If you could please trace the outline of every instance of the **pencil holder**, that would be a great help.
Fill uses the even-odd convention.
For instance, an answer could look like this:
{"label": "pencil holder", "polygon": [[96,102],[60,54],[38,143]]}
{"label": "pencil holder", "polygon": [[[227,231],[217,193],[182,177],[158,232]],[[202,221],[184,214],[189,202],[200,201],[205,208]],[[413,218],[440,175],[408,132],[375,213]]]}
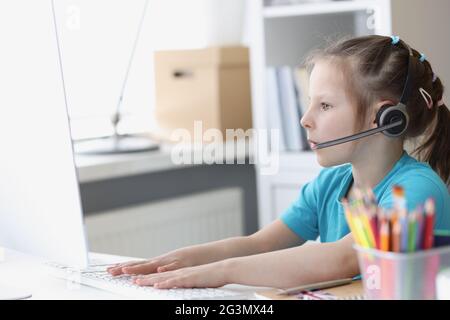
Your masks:
{"label": "pencil holder", "polygon": [[436,277],[440,270],[450,266],[450,246],[442,247],[410,253],[397,253],[365,248],[358,245],[354,245],[357,255],[364,288],[364,294],[366,299],[380,300],[430,300],[436,298]]}

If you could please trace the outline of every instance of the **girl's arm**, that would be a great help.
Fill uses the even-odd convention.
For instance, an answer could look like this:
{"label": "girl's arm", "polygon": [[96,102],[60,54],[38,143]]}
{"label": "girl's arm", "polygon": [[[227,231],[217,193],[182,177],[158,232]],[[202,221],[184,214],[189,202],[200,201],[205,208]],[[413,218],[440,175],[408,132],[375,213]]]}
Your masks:
{"label": "girl's arm", "polygon": [[353,238],[349,235],[334,243],[311,243],[298,247],[244,257],[234,258],[188,268],[136,277],[134,281],[137,285],[154,286],[158,288],[189,287],[218,287],[231,283],[235,283],[247,285],[286,288],[303,284],[352,277],[358,274],[358,264],[356,254],[352,248]]}
{"label": "girl's arm", "polygon": [[229,259],[223,262],[226,273],[226,283],[236,283],[248,285],[263,286],[285,288],[305,284],[337,279],[353,277],[359,273],[359,268],[356,253],[353,248],[353,239],[351,233],[340,240],[335,242],[325,243],[309,243],[303,246],[247,257]]}
{"label": "girl's arm", "polygon": [[122,264],[107,269],[112,275],[129,274],[146,274],[176,270],[181,268],[206,264],[235,257],[239,257],[258,254],[270,251],[282,249],[303,244],[304,240],[301,239],[293,232],[280,220],[277,220],[254,234],[249,236],[235,237],[199,245],[182,248],[145,261],[130,262]]}
{"label": "girl's arm", "polygon": [[239,237],[216,241],[202,245],[208,252],[208,254],[204,253],[210,261],[203,262],[206,263],[222,260],[235,257],[239,257],[253,255],[302,245],[305,241],[288,228],[282,221],[278,219],[252,235],[245,237]]}

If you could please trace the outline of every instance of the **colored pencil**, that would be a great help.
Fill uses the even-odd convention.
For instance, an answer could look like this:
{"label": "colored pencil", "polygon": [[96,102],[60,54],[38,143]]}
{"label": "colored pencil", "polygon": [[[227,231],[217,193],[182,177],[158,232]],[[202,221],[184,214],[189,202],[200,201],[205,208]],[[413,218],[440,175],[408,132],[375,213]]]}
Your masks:
{"label": "colored pencil", "polygon": [[378,224],[377,215],[375,214],[370,214],[369,218],[369,222],[372,232],[374,236],[374,242],[375,242],[374,246],[375,248],[379,248],[380,244],[380,239],[379,235]]}
{"label": "colored pencil", "polygon": [[413,252],[415,251],[416,237],[416,223],[417,225],[416,218],[416,214],[417,213],[413,212],[408,215],[408,252]]}
{"label": "colored pencil", "polygon": [[374,237],[375,247],[379,249],[379,242],[380,238],[379,235],[379,231],[377,215],[377,208],[378,210],[376,199],[371,189],[367,189],[366,191],[367,199],[366,205],[368,208],[368,218],[372,233]]}
{"label": "colored pencil", "polygon": [[375,248],[383,251],[404,252],[412,252],[433,247],[433,232],[435,217],[435,205],[433,199],[428,199],[423,206],[419,206],[412,212],[408,214],[404,189],[398,185],[393,185],[393,205],[392,209],[388,210],[378,207],[374,193],[369,189],[365,190],[355,189],[351,200],[345,198],[342,202],[347,222],[356,242],[364,248]]}
{"label": "colored pencil", "polygon": [[423,249],[423,241],[424,235],[423,237],[424,229],[424,223],[423,210],[423,206],[418,206],[417,210],[416,208],[417,218],[417,224],[416,235],[417,233],[416,242],[416,250],[420,250]]}
{"label": "colored pencil", "polygon": [[376,246],[376,242],[375,238],[374,233],[371,226],[368,215],[364,213],[361,213],[360,215],[365,231],[369,244],[370,247],[375,248]]}
{"label": "colored pencil", "polygon": [[394,207],[398,212],[405,211],[406,211],[406,203],[404,190],[401,186],[397,185],[394,185],[393,188],[393,197]]}
{"label": "colored pencil", "polygon": [[364,248],[370,248],[370,242],[363,223],[359,214],[357,214],[353,216],[354,218],[356,229],[357,229],[359,233],[359,237]]}
{"label": "colored pencil", "polygon": [[360,211],[359,206],[361,205],[361,201],[357,200],[350,202],[350,209],[353,213],[352,217],[359,236],[359,238],[363,247],[368,248],[372,247],[371,244],[366,228],[363,222],[362,215]]}
{"label": "colored pencil", "polygon": [[424,239],[423,248],[426,249],[430,249],[433,245],[433,234],[435,209],[434,200],[431,198],[425,202],[425,216]]}
{"label": "colored pencil", "polygon": [[400,223],[401,227],[401,235],[400,252],[407,252],[408,246],[408,219],[406,213],[402,211],[399,218]]}
{"label": "colored pencil", "polygon": [[380,231],[380,249],[383,251],[389,251],[389,224],[387,220],[385,220],[381,222]]}
{"label": "colored pencil", "polygon": [[353,236],[356,243],[360,245],[362,245],[362,243],[359,237],[358,232],[356,229],[355,223],[353,219],[352,214],[349,207],[348,201],[347,199],[343,199],[342,202],[346,219],[350,230]]}
{"label": "colored pencil", "polygon": [[392,232],[392,248],[394,252],[400,252],[400,251],[401,245],[400,247],[401,239],[401,225],[399,220],[395,220],[393,223]]}

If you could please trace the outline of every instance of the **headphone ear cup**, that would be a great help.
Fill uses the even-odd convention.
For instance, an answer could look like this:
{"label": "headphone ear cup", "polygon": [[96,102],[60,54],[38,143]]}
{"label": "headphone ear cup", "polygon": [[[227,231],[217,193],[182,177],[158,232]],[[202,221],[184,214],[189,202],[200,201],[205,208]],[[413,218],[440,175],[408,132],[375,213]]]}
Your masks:
{"label": "headphone ear cup", "polygon": [[407,113],[406,108],[402,103],[397,105],[383,105],[377,113],[376,118],[376,122],[378,127],[385,126],[398,121],[402,119],[402,124],[400,125],[383,131],[383,134],[390,137],[398,137],[402,135],[406,130],[408,126],[408,122],[409,118]]}
{"label": "headphone ear cup", "polygon": [[[378,111],[376,115],[375,123],[377,124],[377,127],[381,127],[383,124],[382,125],[381,120],[382,116],[387,109],[391,107],[393,107],[393,105],[387,104],[385,105],[383,105]],[[383,117],[384,119],[384,116]]]}

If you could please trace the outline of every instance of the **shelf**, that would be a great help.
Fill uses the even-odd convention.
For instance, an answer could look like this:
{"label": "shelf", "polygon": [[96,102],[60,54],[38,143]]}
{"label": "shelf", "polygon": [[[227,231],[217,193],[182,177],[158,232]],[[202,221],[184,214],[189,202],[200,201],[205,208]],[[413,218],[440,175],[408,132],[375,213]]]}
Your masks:
{"label": "shelf", "polygon": [[316,15],[337,13],[352,12],[367,10],[377,6],[376,1],[370,0],[359,0],[355,1],[335,1],[316,3],[306,3],[300,4],[269,7],[265,7],[263,14],[265,18],[276,18],[294,16]]}
{"label": "shelf", "polygon": [[[352,35],[357,36],[376,34],[384,34],[388,35],[392,33],[391,12],[391,0],[364,0],[318,1],[288,5],[270,6],[264,6],[264,0],[250,0],[249,5],[249,37],[252,56],[251,63],[253,125],[257,129],[267,129],[270,123],[269,118],[272,114],[269,110],[267,95],[267,67],[287,65],[296,66],[311,50],[322,46],[328,38],[333,39],[335,35]],[[258,214],[260,227],[268,225],[299,196],[300,187],[306,183],[316,178],[323,168],[318,162],[317,153],[310,151],[284,152],[277,154],[273,151],[254,166],[257,170]]]}

